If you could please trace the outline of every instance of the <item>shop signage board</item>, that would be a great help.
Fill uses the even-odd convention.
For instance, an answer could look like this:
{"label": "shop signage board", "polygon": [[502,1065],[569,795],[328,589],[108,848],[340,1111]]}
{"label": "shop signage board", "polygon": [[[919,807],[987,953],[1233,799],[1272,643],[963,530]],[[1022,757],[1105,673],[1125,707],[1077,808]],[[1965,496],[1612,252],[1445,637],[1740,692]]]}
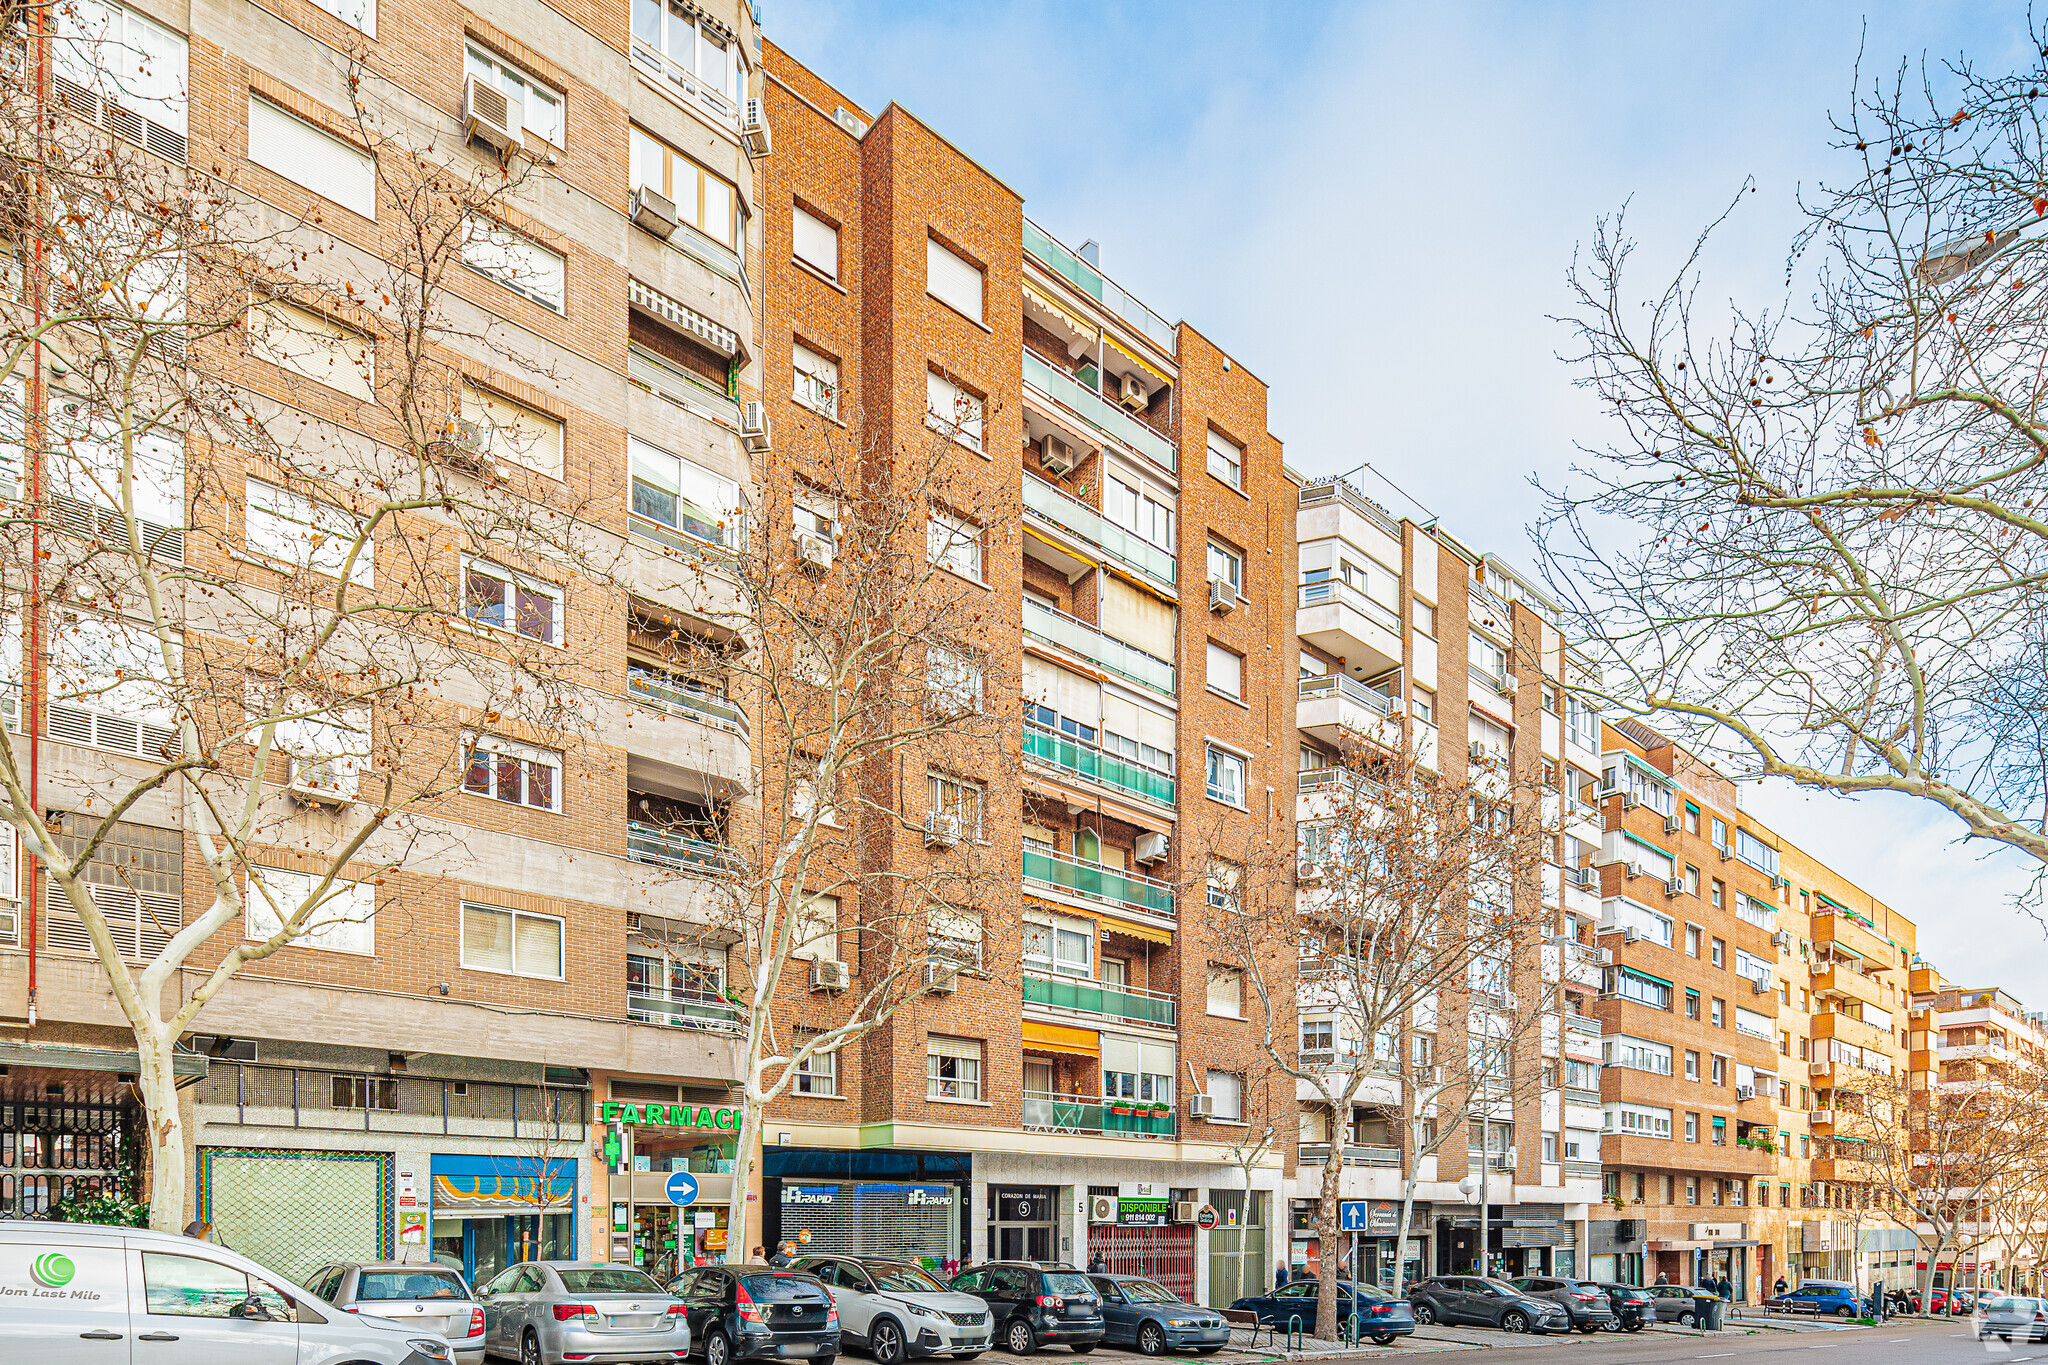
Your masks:
{"label": "shop signage board", "polygon": [[781,1193],[781,1201],[784,1205],[805,1206],[835,1206],[838,1201],[838,1187],[829,1185],[804,1186],[784,1183]]}
{"label": "shop signage board", "polygon": [[670,1173],[664,1185],[664,1194],[671,1204],[678,1207],[687,1207],[695,1203],[699,1192],[698,1183],[694,1175],[687,1171],[675,1171]]}
{"label": "shop signage board", "polygon": [[998,1220],[1004,1222],[1051,1222],[1053,1217],[1052,1198],[1049,1192],[1040,1190],[1000,1190],[997,1195]]}
{"label": "shop signage board", "polygon": [[1204,1203],[1198,1211],[1197,1218],[1198,1226],[1204,1230],[1212,1230],[1218,1226],[1220,1219],[1219,1211],[1212,1205]]}
{"label": "shop signage board", "polygon": [[1690,1225],[1689,1238],[1695,1241],[1730,1241],[1743,1240],[1746,1236],[1746,1223],[1695,1223]]}
{"label": "shop signage board", "polygon": [[427,1212],[422,1209],[400,1209],[398,1217],[398,1241],[401,1246],[425,1246],[427,1239]]}
{"label": "shop signage board", "polygon": [[741,1112],[738,1108],[673,1104],[606,1101],[597,1106],[599,1123],[644,1127],[693,1128],[737,1132],[741,1126]]}
{"label": "shop signage board", "polygon": [[1359,1200],[1340,1202],[1340,1228],[1345,1231],[1392,1235],[1398,1227],[1400,1203],[1390,1200]]}
{"label": "shop signage board", "polygon": [[612,1228],[615,1233],[626,1233],[629,1229],[629,1218],[628,1205],[626,1201],[615,1201],[612,1205]]}
{"label": "shop signage board", "polygon": [[1125,1225],[1166,1227],[1170,1221],[1170,1202],[1163,1197],[1158,1199],[1120,1197],[1118,1201],[1118,1222]]}

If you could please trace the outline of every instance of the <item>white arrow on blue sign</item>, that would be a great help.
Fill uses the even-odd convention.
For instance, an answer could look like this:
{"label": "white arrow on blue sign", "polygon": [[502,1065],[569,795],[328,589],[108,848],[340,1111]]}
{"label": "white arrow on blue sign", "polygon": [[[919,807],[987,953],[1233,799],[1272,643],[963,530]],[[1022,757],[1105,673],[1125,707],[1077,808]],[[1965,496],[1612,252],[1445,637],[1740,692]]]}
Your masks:
{"label": "white arrow on blue sign", "polygon": [[1345,1231],[1362,1231],[1368,1228],[1368,1201],[1345,1201],[1340,1204],[1340,1228]]}
{"label": "white arrow on blue sign", "polygon": [[666,1197],[672,1205],[680,1207],[690,1206],[696,1201],[699,1191],[698,1183],[694,1175],[686,1171],[671,1172],[665,1183],[664,1192]]}

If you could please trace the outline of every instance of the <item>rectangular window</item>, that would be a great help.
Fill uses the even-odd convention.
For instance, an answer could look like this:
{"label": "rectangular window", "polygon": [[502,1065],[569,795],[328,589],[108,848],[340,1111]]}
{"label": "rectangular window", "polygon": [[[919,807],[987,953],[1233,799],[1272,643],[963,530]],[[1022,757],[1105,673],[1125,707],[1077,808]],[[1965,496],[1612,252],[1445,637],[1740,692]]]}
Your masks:
{"label": "rectangular window", "polygon": [[1331,1019],[1316,1020],[1301,1020],[1300,1025],[1300,1052],[1305,1053],[1333,1053],[1335,1046],[1334,1024]]}
{"label": "rectangular window", "polygon": [[839,390],[839,368],[837,363],[818,354],[800,343],[792,343],[793,395],[796,402],[829,417],[837,417],[837,397]]}
{"label": "rectangular window", "polygon": [[463,788],[468,792],[505,802],[548,811],[560,812],[562,759],[560,753],[495,736],[483,735],[473,739]]}
{"label": "rectangular window", "polygon": [[523,129],[558,147],[565,147],[561,95],[472,41],[465,45],[465,74],[522,103]]}
{"label": "rectangular window", "polygon": [[1208,861],[1206,879],[1206,903],[1212,911],[1233,912],[1238,909],[1243,870],[1240,864],[1212,857]]}
{"label": "rectangular window", "polygon": [[1716,908],[1725,908],[1725,887],[1722,881],[1714,878],[1711,883],[1710,903]]}
{"label": "rectangular window", "polygon": [[[399,1106],[398,1083],[395,1078],[353,1075],[333,1075],[331,1079],[331,1108],[339,1109],[396,1111]],[[211,1316],[211,1314],[195,1314],[195,1316]]]}
{"label": "rectangular window", "polygon": [[632,485],[631,510],[635,515],[691,539],[730,549],[739,549],[743,539],[743,508],[738,483],[631,436],[628,441]]}
{"label": "rectangular window", "polygon": [[978,841],[982,833],[983,787],[979,782],[930,771],[927,776],[927,791],[930,810],[936,814],[957,816],[962,838]]}
{"label": "rectangular window", "polygon": [[950,964],[964,971],[980,971],[983,962],[984,924],[979,910],[941,905],[931,911],[928,923],[930,960]]}
{"label": "rectangular window", "polygon": [[1240,552],[1213,539],[1208,542],[1207,557],[1207,580],[1211,582],[1227,582],[1241,594],[1243,586],[1243,558]]}
{"label": "rectangular window", "polygon": [[1688,803],[1685,807],[1685,827],[1687,834],[1698,835],[1701,831],[1701,815],[1698,807]]}
{"label": "rectangular window", "polygon": [[1212,641],[1207,644],[1207,686],[1233,698],[1242,699],[1242,656]]}
{"label": "rectangular window", "polygon": [[366,402],[374,397],[374,349],[363,335],[305,310],[273,301],[253,305],[244,318],[251,354],[286,371]]}
{"label": "rectangular window", "polygon": [[1751,1036],[1767,1039],[1771,1037],[1771,1020],[1768,1016],[1738,1006],[1735,1011],[1735,1026],[1738,1032]]}
{"label": "rectangular window", "polygon": [[461,908],[461,965],[466,969],[559,980],[564,978],[564,920],[526,911],[464,903]]}
{"label": "rectangular window", "polygon": [[983,322],[983,271],[928,236],[927,243],[927,293],[975,322]]}
{"label": "rectangular window", "polygon": [[1688,925],[1685,930],[1684,943],[1684,949],[1687,956],[1697,958],[1700,954],[1702,931],[1698,926]]}
{"label": "rectangular window", "polygon": [[928,1035],[927,1072],[927,1096],[933,1098],[979,1101],[982,1097],[982,1043],[978,1040],[935,1035]]}
{"label": "rectangular window", "polygon": [[1625,1035],[1614,1035],[1604,1041],[1603,1049],[1605,1064],[1667,1076],[1671,1075],[1673,1050],[1670,1045]]}
{"label": "rectangular window", "polygon": [[1136,476],[1113,469],[1106,473],[1103,486],[1103,514],[1111,522],[1137,535],[1149,543],[1169,551],[1175,548],[1173,525],[1175,515],[1175,502],[1172,494],[1154,489]]}
{"label": "rectangular window", "polygon": [[1243,448],[1212,429],[1208,432],[1207,447],[1207,468],[1211,474],[1234,488],[1242,489],[1243,483]]}
{"label": "rectangular window", "polygon": [[1246,776],[1247,762],[1245,758],[1211,744],[1207,746],[1206,793],[1211,798],[1242,809],[1246,807]]}
{"label": "rectangular window", "polygon": [[1716,967],[1725,967],[1726,945],[1722,939],[1716,937],[1711,939],[1710,950],[1710,963]]}
{"label": "rectangular window", "polygon": [[250,160],[365,218],[375,219],[376,175],[374,159],[355,146],[317,128],[270,101],[251,94],[248,105]]}
{"label": "rectangular window", "polygon": [[1619,968],[1615,974],[1615,995],[1657,1009],[1669,1009],[1672,989],[1670,984],[1626,968]]}
{"label": "rectangular window", "polygon": [[792,206],[793,253],[796,259],[807,264],[829,279],[837,280],[839,273],[839,234],[837,229],[798,206]]}
{"label": "rectangular window", "polygon": [[965,518],[935,509],[930,514],[927,526],[928,560],[961,576],[978,582],[982,581],[982,528]]}
{"label": "rectangular window", "polygon": [[811,894],[795,910],[791,930],[791,957],[807,960],[833,960],[839,958],[839,897],[827,894]]}
{"label": "rectangular window", "polygon": [[[1685,1181],[1685,1205],[1696,1206],[1699,1201],[1699,1176],[1686,1176]],[[1696,1136],[1688,1140],[1696,1140]]]}
{"label": "rectangular window", "polygon": [[1698,1020],[1700,1016],[1700,995],[1696,990],[1687,989],[1685,993],[1685,1017],[1692,1020]]}
{"label": "rectangular window", "polygon": [[1565,699],[1565,729],[1567,738],[1579,747],[1590,749],[1597,748],[1598,730],[1598,712],[1590,703],[1571,693],[1567,693]]}
{"label": "rectangular window", "polygon": [[1695,866],[1687,865],[1684,872],[1684,885],[1686,893],[1694,897],[1699,897],[1701,890],[1701,870]]}
{"label": "rectangular window", "polygon": [[1713,845],[1720,849],[1730,849],[1727,824],[1721,819],[1715,816],[1711,823]]}
{"label": "rectangular window", "polygon": [[1772,979],[1774,967],[1769,961],[1738,948],[1735,954],[1735,970],[1737,974],[1750,980],[1768,985]]}
{"label": "rectangular window", "polygon": [[726,29],[706,17],[700,22],[699,10],[682,0],[634,0],[631,9],[634,59],[652,67],[700,104],[729,120],[745,97],[746,73],[739,47]]}
{"label": "rectangular window", "polygon": [[1602,929],[1635,930],[1648,941],[1667,948],[1672,944],[1673,923],[1671,919],[1631,900],[1615,897],[1603,902]]}
{"label": "rectangular window", "polygon": [[494,393],[464,385],[461,415],[491,458],[501,459],[559,479],[563,468],[563,423],[559,420]]}
{"label": "rectangular window", "polygon": [[1668,1140],[1672,1137],[1672,1112],[1668,1109],[1623,1102],[1606,1104],[1603,1109],[1603,1132]]}
{"label": "rectangular window", "polygon": [[1542,1138],[1542,1160],[1546,1163],[1555,1163],[1558,1159],[1558,1136],[1553,1133],[1543,1133]]}
{"label": "rectangular window", "polygon": [[[301,925],[301,933],[290,941],[293,946],[371,956],[375,955],[374,888],[371,884],[336,878],[327,888]],[[253,868],[245,892],[245,936],[252,940],[266,940],[280,931],[285,920],[312,899],[321,879],[308,873],[265,867]]]}
{"label": "rectangular window", "polygon": [[363,543],[351,567],[348,560],[364,530],[361,522],[341,508],[321,503],[251,477],[246,483],[245,542],[252,553],[293,566],[337,577],[348,566],[350,581],[360,587],[374,586],[372,545]]}
{"label": "rectangular window", "polygon": [[734,185],[635,125],[630,129],[629,170],[633,188],[651,188],[675,203],[678,219],[719,245],[738,252],[742,248],[741,202]]}
{"label": "rectangular window", "polygon": [[559,645],[564,643],[564,593],[559,587],[484,561],[464,557],[464,616],[474,624],[514,634],[543,643]]}
{"label": "rectangular window", "polygon": [[964,655],[932,644],[926,651],[927,688],[934,707],[943,712],[954,715],[978,714],[983,708],[983,673],[979,664]]}
{"label": "rectangular window", "polygon": [[1776,912],[1775,908],[1753,897],[1744,895],[1738,899],[1734,908],[1739,919],[1766,930],[1776,930]]}
{"label": "rectangular window", "polygon": [[472,217],[465,221],[461,256],[465,265],[516,293],[558,313],[565,313],[566,264],[564,256],[510,229]]}
{"label": "rectangular window", "polygon": [[1415,629],[1424,635],[1432,637],[1436,636],[1436,608],[1432,605],[1418,600],[1414,602],[1413,618]]}
{"label": "rectangular window", "polygon": [[1684,1055],[1684,1076],[1687,1080],[1697,1082],[1700,1078],[1700,1054],[1694,1050],[1687,1050]]}
{"label": "rectangular window", "polygon": [[1711,1000],[1710,1021],[1713,1027],[1725,1027],[1725,1002],[1718,997]]}
{"label": "rectangular window", "polygon": [[1435,692],[1417,685],[1411,693],[1410,708],[1416,719],[1425,724],[1433,724],[1433,717]]}
{"label": "rectangular window", "polygon": [[1238,968],[1213,964],[1208,968],[1207,993],[1207,1014],[1235,1018],[1244,1017],[1243,974]]}
{"label": "rectangular window", "polygon": [[59,75],[107,99],[97,118],[90,107],[77,111],[127,140],[174,161],[185,161],[188,106],[188,52],[185,38],[124,7],[87,0],[72,0],[51,10],[49,21],[59,40],[53,45]]}
{"label": "rectangular window", "polygon": [[936,371],[928,371],[926,426],[978,452],[983,451],[983,405],[981,400]]}
{"label": "rectangular window", "polygon": [[1684,1123],[1684,1134],[1686,1142],[1698,1142],[1699,1115],[1695,1113],[1686,1113]]}
{"label": "rectangular window", "polygon": [[[1093,921],[1068,916],[1042,915],[1035,911],[1024,927],[1023,958],[1026,966],[1041,971],[1082,978],[1094,977],[1094,948],[1098,931]],[[1105,980],[1109,963],[1105,962]]]}
{"label": "rectangular window", "polygon": [[1779,865],[1779,851],[1747,831],[1738,828],[1736,835],[1736,855],[1742,861],[1774,878],[1778,875]]}
{"label": "rectangular window", "polygon": [[836,1096],[836,1052],[820,1050],[797,1063],[794,1090],[798,1094],[817,1096]]}
{"label": "rectangular window", "polygon": [[1725,1087],[1726,1083],[1727,1058],[1716,1054],[1711,1060],[1711,1083],[1718,1087]]}
{"label": "rectangular window", "polygon": [[1215,1117],[1220,1120],[1231,1121],[1242,1121],[1243,1113],[1242,1078],[1234,1073],[1212,1070],[1207,1072],[1207,1093],[1212,1101]]}

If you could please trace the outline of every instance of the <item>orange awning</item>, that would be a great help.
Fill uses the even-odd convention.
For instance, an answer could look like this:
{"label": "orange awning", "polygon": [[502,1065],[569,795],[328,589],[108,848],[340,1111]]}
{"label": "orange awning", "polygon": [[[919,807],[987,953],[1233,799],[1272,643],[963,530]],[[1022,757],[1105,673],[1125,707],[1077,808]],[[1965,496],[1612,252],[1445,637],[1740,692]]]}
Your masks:
{"label": "orange awning", "polygon": [[1027,1049],[1096,1058],[1100,1057],[1100,1039],[1096,1031],[1025,1020],[1022,1024],[1022,1046]]}

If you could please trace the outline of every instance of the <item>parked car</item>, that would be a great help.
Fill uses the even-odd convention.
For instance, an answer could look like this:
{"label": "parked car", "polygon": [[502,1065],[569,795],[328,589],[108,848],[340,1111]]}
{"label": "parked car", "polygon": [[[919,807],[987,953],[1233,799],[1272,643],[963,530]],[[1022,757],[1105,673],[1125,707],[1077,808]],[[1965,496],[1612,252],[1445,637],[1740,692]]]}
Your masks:
{"label": "parked car", "polygon": [[1145,1277],[1103,1274],[1089,1276],[1102,1301],[1106,1344],[1134,1347],[1143,1354],[1155,1356],[1170,1350],[1192,1349],[1202,1354],[1213,1354],[1229,1342],[1230,1327],[1217,1311],[1187,1303],[1160,1284]]}
{"label": "parked car", "polygon": [[810,1257],[798,1261],[792,1269],[816,1277],[830,1293],[837,1309],[842,1344],[858,1344],[880,1365],[898,1365],[903,1359],[948,1354],[959,1360],[971,1360],[989,1348],[993,1323],[988,1305],[978,1298],[946,1288],[913,1263],[893,1259],[850,1257]]}
{"label": "parked car", "polygon": [[2009,1343],[2016,1335],[2026,1342],[2048,1341],[2048,1299],[1995,1295],[1983,1303],[1975,1325],[1975,1335],[1980,1342],[1994,1336]]}
{"label": "parked car", "polygon": [[734,1362],[759,1359],[808,1359],[815,1365],[830,1365],[842,1348],[842,1327],[833,1297],[816,1277],[786,1268],[743,1264],[687,1269],[669,1283],[668,1292],[680,1300],[691,1338],[686,1346],[710,1365],[730,1365]]}
{"label": "parked car", "polygon": [[1991,1301],[2004,1296],[2003,1291],[1993,1288],[1958,1289],[1951,1296],[1951,1312],[1957,1315],[1970,1315],[1982,1311],[1984,1305]]}
{"label": "parked car", "polygon": [[1830,1315],[1846,1319],[1860,1316],[1863,1310],[1861,1298],[1853,1285],[1841,1282],[1809,1280],[1784,1294],[1765,1299],[1764,1306],[1776,1311],[1817,1315]]}
{"label": "parked car", "polygon": [[302,1286],[319,1298],[347,1312],[407,1323],[449,1339],[459,1365],[481,1365],[485,1351],[486,1327],[484,1310],[459,1272],[440,1265],[380,1262],[332,1264],[320,1267],[302,1280]]}
{"label": "parked car", "polygon": [[1417,1281],[1409,1293],[1415,1319],[1420,1324],[1442,1323],[1494,1326],[1508,1332],[1570,1331],[1571,1319],[1563,1306],[1551,1300],[1529,1296],[1506,1281],[1480,1277],[1440,1276]]}
{"label": "parked car", "polygon": [[455,1352],[438,1334],[406,1321],[342,1312],[248,1258],[218,1245],[144,1229],[89,1224],[0,1221],[0,1289],[6,1290],[5,1333],[11,1358],[43,1365],[128,1365],[134,1343],[179,1342],[175,1359],[192,1361],[341,1360],[376,1365],[452,1364]]}
{"label": "parked car", "polygon": [[620,1361],[666,1361],[686,1358],[692,1340],[683,1305],[645,1272],[626,1264],[580,1261],[530,1261],[508,1267],[477,1291],[485,1313],[485,1351],[519,1360],[522,1365],[561,1365],[565,1359]]}
{"label": "parked car", "polygon": [[1643,1291],[1650,1298],[1654,1320],[1660,1322],[1673,1322],[1690,1327],[1697,1319],[1697,1299],[1704,1292],[1691,1286],[1673,1285],[1651,1286]]}
{"label": "parked car", "polygon": [[1526,1294],[1555,1301],[1564,1307],[1573,1327],[1585,1334],[1593,1334],[1612,1324],[1616,1316],[1605,1290],[1596,1283],[1574,1279],[1543,1277],[1523,1277],[1507,1282]]}
{"label": "parked car", "polygon": [[1628,1332],[1640,1331],[1654,1315],[1654,1301],[1649,1290],[1642,1287],[1616,1283],[1601,1283],[1597,1286],[1606,1292],[1614,1317],[1605,1330]]}
{"label": "parked car", "polygon": [[1106,1329],[1100,1296],[1086,1274],[1065,1263],[1050,1262],[1007,1261],[986,1263],[954,1278],[951,1288],[981,1299],[988,1304],[995,1322],[995,1339],[1013,1354],[1028,1354],[1044,1344],[1065,1344],[1077,1353],[1090,1353],[1102,1340]]}
{"label": "parked car", "polygon": [[[1340,1321],[1357,1316],[1358,1334],[1380,1345],[1390,1345],[1395,1338],[1414,1333],[1417,1316],[1409,1301],[1394,1298],[1386,1289],[1338,1280],[1336,1287],[1338,1295],[1337,1308]],[[1231,1303],[1230,1309],[1254,1312],[1262,1323],[1285,1330],[1297,1318],[1304,1332],[1314,1329],[1320,1287],[1314,1278],[1292,1280],[1286,1285],[1267,1294],[1241,1298]]]}

